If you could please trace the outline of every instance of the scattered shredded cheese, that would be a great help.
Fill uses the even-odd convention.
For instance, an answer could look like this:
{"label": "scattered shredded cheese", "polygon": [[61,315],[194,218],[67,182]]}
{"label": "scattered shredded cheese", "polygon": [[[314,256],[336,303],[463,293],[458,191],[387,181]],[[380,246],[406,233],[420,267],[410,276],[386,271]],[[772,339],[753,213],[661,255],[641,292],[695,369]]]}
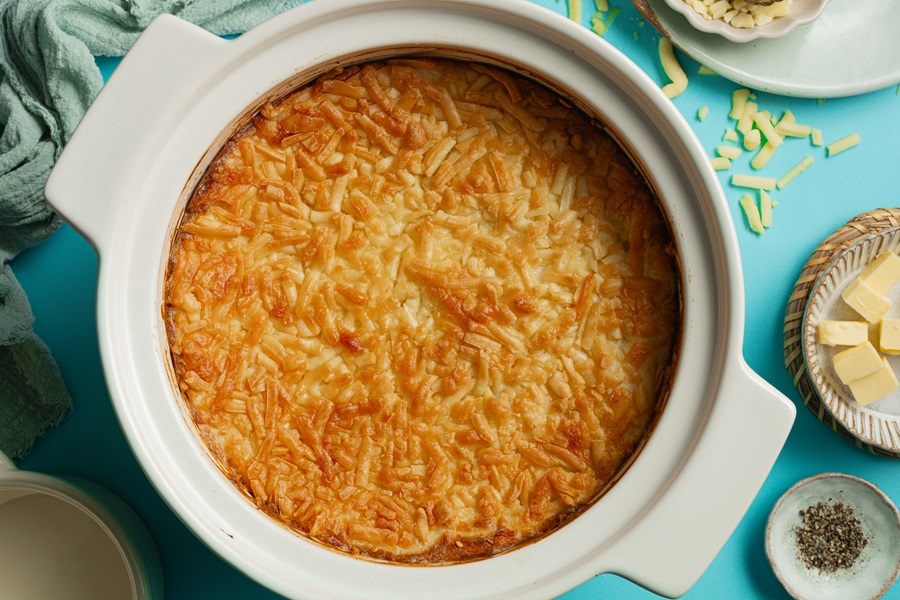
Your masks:
{"label": "scattered shredded cheese", "polygon": [[811,143],[815,146],[822,146],[823,144],[822,129],[813,128],[811,131]]}
{"label": "scattered shredded cheese", "polygon": [[805,170],[814,163],[814,158],[811,156],[807,156],[802,160],[777,181],[777,188],[780,190],[787,186],[794,178]]}
{"label": "scattered shredded cheese", "polygon": [[752,231],[758,234],[763,234],[764,230],[759,209],[750,194],[746,194],[738,201],[748,221],[749,226]]}
{"label": "scattered shredded cheese", "polygon": [[710,159],[711,164],[716,171],[728,170],[731,166],[731,161],[726,157],[719,156]]}
{"label": "scattered shredded cheese", "polygon": [[699,70],[698,68],[698,73],[704,75],[716,75],[718,74],[714,71],[703,65],[700,65]]}
{"label": "scattered shredded cheese", "polygon": [[607,29],[610,27],[617,17],[621,12],[621,8],[617,7],[613,7],[609,12],[605,21],[605,25]]}
{"label": "scattered shredded cheese", "polygon": [[595,0],[595,6],[597,11],[604,12],[608,11],[609,7],[608,0]]}
{"label": "scattered shredded cheese", "polygon": [[[599,36],[603,36],[612,24],[621,11],[621,8],[615,7],[607,13],[599,10],[592,18],[591,23],[592,30]],[[636,40],[637,38],[637,32],[635,32]]]}
{"label": "scattered shredded cheese", "polygon": [[568,15],[571,20],[581,25],[582,16],[581,5],[581,0],[568,0]]}
{"label": "scattered shredded cheese", "polygon": [[756,99],[756,97],[749,89],[741,88],[734,91],[732,95],[732,108],[729,117],[733,119],[740,119],[744,112],[744,106],[748,99]]}
{"label": "scattered shredded cheese", "polygon": [[670,41],[666,37],[661,37],[659,41],[659,56],[664,72],[668,76],[672,83],[663,86],[662,91],[671,99],[681,94],[686,90],[688,82],[687,77],[675,56],[673,47]]}
{"label": "scattered shredded cheese", "polygon": [[759,130],[753,129],[745,134],[743,143],[745,150],[750,151],[754,151],[760,146],[761,142],[761,135]]}
{"label": "scattered shredded cheese", "polygon": [[775,127],[775,131],[782,136],[790,137],[803,138],[809,137],[812,129],[809,125],[805,125],[793,123],[786,123],[782,121]]}
{"label": "scattered shredded cheese", "polygon": [[716,150],[718,155],[727,159],[734,160],[740,157],[742,153],[742,149],[732,146],[728,146],[724,145],[722,146],[718,146]]}
{"label": "scattered shredded cheese", "polygon": [[782,116],[781,120],[776,124],[776,128],[778,124],[785,124],[792,123],[790,124],[796,123],[796,118],[790,110],[786,110]]}
{"label": "scattered shredded cheese", "polygon": [[[734,122],[733,128],[726,128],[722,136],[723,141],[732,142],[736,146],[724,145],[716,148],[717,156],[710,159],[715,169],[721,171],[732,168],[732,163],[742,155],[741,148],[755,154],[750,161],[751,168],[756,171],[763,169],[788,138],[809,139],[812,146],[824,146],[822,130],[807,124],[797,122],[796,116],[789,110],[784,110],[779,116],[761,108],[755,101],[757,97],[750,89],[740,88],[733,91],[729,116]],[[758,208],[750,195],[745,195],[740,201],[752,230],[762,233],[755,228],[753,215],[758,214],[761,224],[759,229],[771,227],[773,209],[777,204],[765,191],[776,189],[781,190],[815,162],[813,156],[806,156],[779,179],[745,174],[732,174],[730,182],[732,186],[761,190]],[[851,134],[828,145],[825,149],[828,158],[862,143],[859,134]],[[696,1],[708,6],[724,0],[684,0],[691,4]],[[896,93],[900,97],[900,85]],[[825,99],[820,99],[817,103],[822,104]],[[700,72],[705,72],[701,65]]]}
{"label": "scattered shredded cheese", "polygon": [[774,205],[768,193],[764,190],[759,190],[760,198],[760,211],[761,223],[763,227],[768,228],[772,227],[772,209]]}
{"label": "scattered shredded cheese", "polygon": [[776,182],[775,178],[770,178],[744,174],[732,174],[731,184],[734,186],[768,190],[776,189]]}
{"label": "scattered shredded cheese", "polygon": [[828,157],[831,157],[857,145],[861,142],[861,138],[857,133],[853,133],[826,146],[826,153]]}
{"label": "scattered shredded cheese", "polygon": [[698,110],[697,115],[698,120],[702,121],[707,117],[709,113],[709,109],[708,106],[703,106]]}
{"label": "scattered shredded cheese", "polygon": [[751,130],[754,121],[753,118],[756,113],[758,106],[755,102],[746,101],[743,108],[743,113],[737,123],[737,130],[746,135]]}
{"label": "scattered shredded cheese", "polygon": [[751,167],[755,170],[760,170],[766,165],[774,154],[777,148],[768,143],[766,143],[751,161]]}
{"label": "scattered shredded cheese", "polygon": [[761,132],[766,137],[767,143],[777,148],[781,146],[783,142],[782,136],[777,133],[772,125],[768,111],[762,111],[756,113],[752,118]]}

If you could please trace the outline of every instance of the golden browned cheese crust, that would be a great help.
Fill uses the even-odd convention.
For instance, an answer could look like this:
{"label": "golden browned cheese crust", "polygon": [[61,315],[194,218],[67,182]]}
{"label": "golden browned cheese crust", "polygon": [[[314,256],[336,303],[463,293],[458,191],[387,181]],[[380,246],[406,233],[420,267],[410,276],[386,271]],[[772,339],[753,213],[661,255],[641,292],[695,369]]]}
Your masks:
{"label": "golden browned cheese crust", "polygon": [[602,493],[643,438],[666,390],[680,327],[680,296],[673,242],[657,202],[633,164],[603,129],[544,87],[491,66],[409,58],[369,64],[326,75],[274,105],[269,103],[223,150],[199,184],[175,236],[165,290],[168,336],[177,382],[198,427],[224,472],[266,513],[318,541],[355,554],[392,561],[436,563],[491,556],[569,521]]}

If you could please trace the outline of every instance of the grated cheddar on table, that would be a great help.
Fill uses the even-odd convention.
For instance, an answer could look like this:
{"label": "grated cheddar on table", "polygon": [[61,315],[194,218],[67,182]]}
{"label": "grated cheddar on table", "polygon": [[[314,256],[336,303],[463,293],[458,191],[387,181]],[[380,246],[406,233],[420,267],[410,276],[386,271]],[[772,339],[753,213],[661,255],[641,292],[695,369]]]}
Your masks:
{"label": "grated cheddar on table", "polygon": [[275,103],[269,103],[225,145],[192,196],[173,241],[165,289],[165,316],[174,371],[183,398],[218,467],[261,510],[296,532],[337,550],[380,560],[433,564],[487,557],[553,530],[582,512],[615,481],[648,432],[668,393],[681,317],[678,265],[671,235],[656,199],[635,166],[604,129],[546,88],[493,66],[428,59],[401,59],[336,70]]}

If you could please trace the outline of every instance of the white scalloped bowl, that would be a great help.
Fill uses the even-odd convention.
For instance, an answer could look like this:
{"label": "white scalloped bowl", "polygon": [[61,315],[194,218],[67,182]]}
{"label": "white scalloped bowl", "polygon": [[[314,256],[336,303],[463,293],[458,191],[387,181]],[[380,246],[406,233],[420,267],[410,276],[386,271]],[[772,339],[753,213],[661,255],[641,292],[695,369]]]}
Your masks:
{"label": "white scalloped bowl", "polygon": [[689,22],[697,29],[704,32],[720,35],[733,42],[744,43],[763,38],[777,38],[786,35],[797,27],[811,22],[819,16],[830,0],[792,0],[790,14],[776,19],[764,26],[749,28],[740,28],[734,27],[720,19],[707,19],[697,12],[683,0],[665,0],[666,4],[686,17]]}

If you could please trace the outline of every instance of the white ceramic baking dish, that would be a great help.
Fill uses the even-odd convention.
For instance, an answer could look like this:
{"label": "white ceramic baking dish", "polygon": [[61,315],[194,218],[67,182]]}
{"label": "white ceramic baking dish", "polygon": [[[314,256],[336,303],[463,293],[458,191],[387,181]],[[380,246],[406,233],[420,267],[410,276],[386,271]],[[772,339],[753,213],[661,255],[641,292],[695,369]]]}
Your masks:
{"label": "white ceramic baking dish", "polygon": [[[652,81],[616,49],[582,27],[523,0],[338,0],[298,7],[229,42],[174,18],[161,16],[143,34],[95,101],[53,170],[45,192],[50,203],[95,246],[100,256],[98,307],[99,336],[106,379],[120,423],[144,470],[169,505],[209,547],[253,578],[286,596],[301,598],[545,598],[560,594],[603,572],[617,573],[665,596],[680,596],[699,578],[739,522],[771,468],[787,436],[795,414],[793,405],[748,369],[741,355],[744,309],[741,269],[735,234],[720,186],[701,146],[682,117]],[[647,444],[614,487],[573,522],[536,542],[486,560],[440,567],[410,567],[356,559],[307,541],[258,511],[214,465],[170,384],[165,332],[161,314],[162,280],[171,234],[194,180],[229,127],[287,80],[303,81],[335,65],[406,53],[468,55],[510,66],[553,85],[601,117],[644,167],[649,180],[660,192],[677,238],[683,272],[684,329],[670,398]]]}

